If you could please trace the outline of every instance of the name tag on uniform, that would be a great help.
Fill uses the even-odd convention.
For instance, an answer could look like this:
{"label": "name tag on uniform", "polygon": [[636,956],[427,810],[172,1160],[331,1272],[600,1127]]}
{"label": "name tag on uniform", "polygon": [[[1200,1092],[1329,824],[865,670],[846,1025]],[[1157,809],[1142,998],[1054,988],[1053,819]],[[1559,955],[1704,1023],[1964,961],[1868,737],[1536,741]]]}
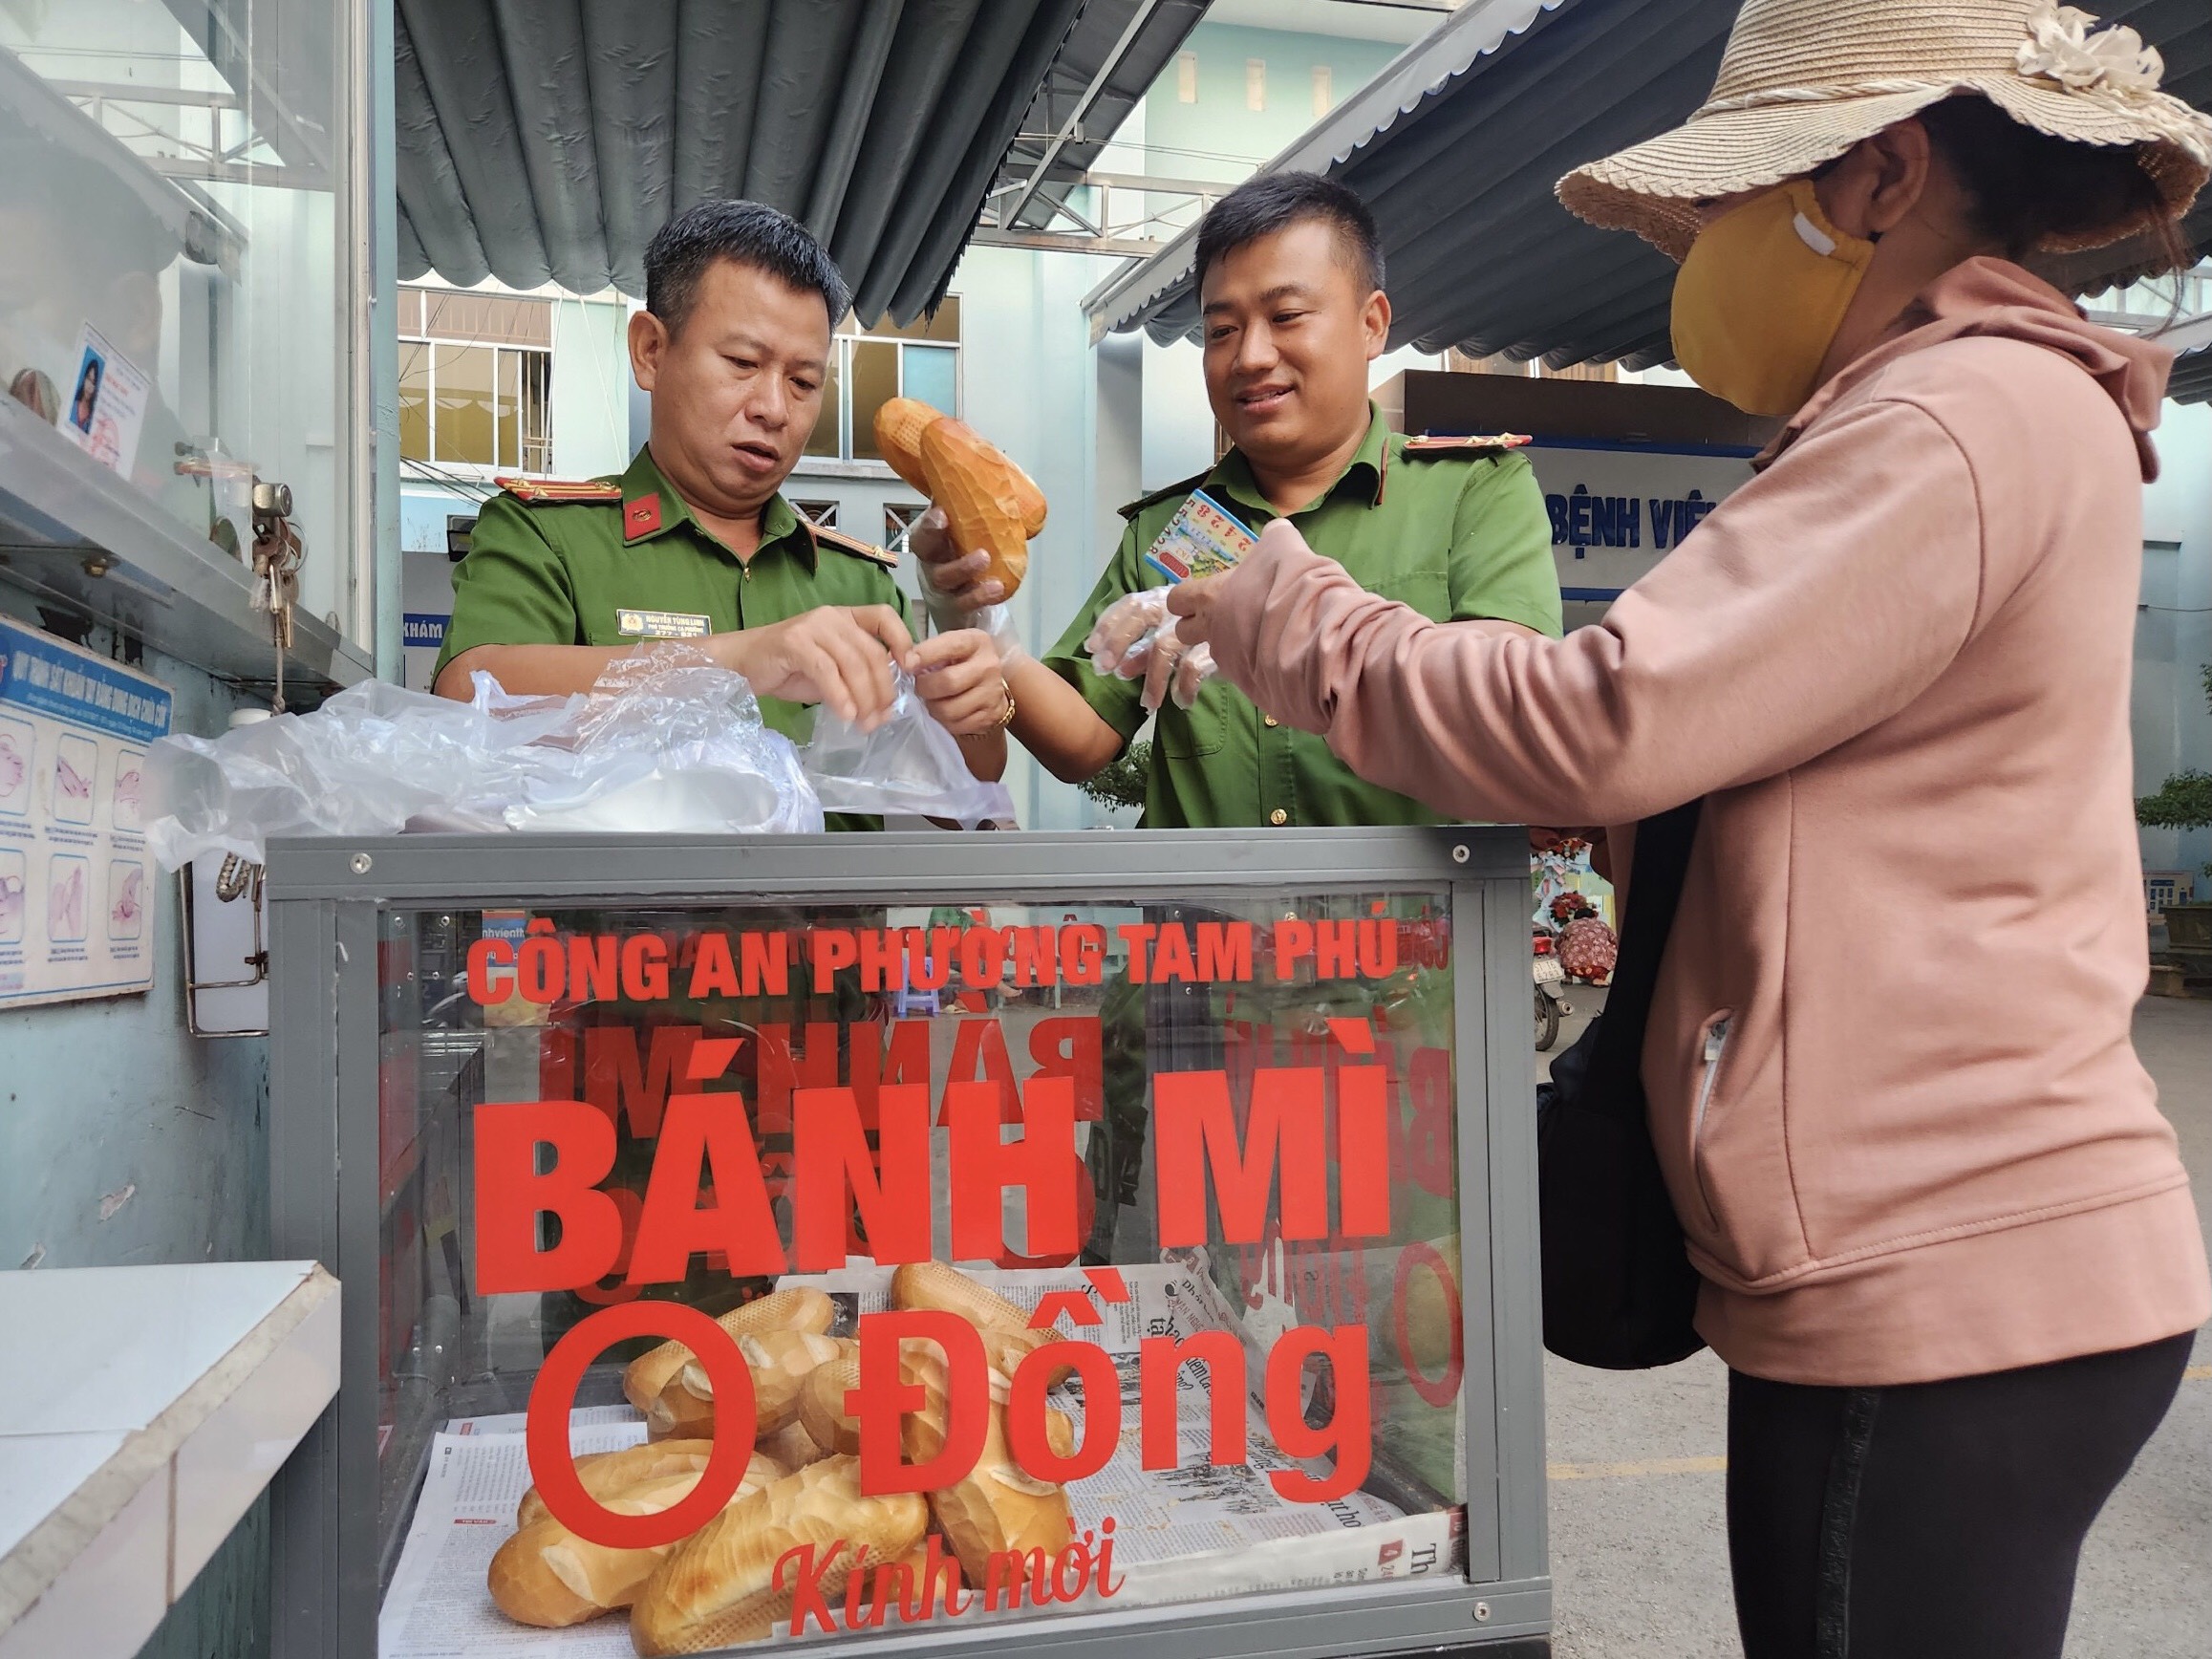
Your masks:
{"label": "name tag on uniform", "polygon": [[1254,533],[1204,492],[1193,490],[1145,552],[1146,563],[1170,584],[1220,574],[1234,566],[1257,544]]}
{"label": "name tag on uniform", "polygon": [[682,639],[705,637],[712,632],[710,617],[704,614],[667,612],[655,610],[619,609],[617,614],[620,636],[660,639]]}

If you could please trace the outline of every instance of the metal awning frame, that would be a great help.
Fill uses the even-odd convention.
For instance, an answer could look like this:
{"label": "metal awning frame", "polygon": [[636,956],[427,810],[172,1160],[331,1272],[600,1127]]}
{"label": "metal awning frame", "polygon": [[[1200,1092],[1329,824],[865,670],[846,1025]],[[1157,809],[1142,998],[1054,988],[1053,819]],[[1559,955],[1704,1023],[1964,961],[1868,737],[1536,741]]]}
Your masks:
{"label": "metal awning frame", "polygon": [[[1344,162],[1392,127],[1513,35],[1525,32],[1543,12],[1557,11],[1570,0],[1469,0],[1428,34],[1406,49],[1370,82],[1264,165],[1261,172],[1325,171]],[[1107,333],[1135,328],[1140,314],[1190,275],[1197,239],[1193,225],[1149,260],[1106,278],[1083,301],[1094,344]]]}
{"label": "metal awning frame", "polygon": [[[1139,42],[1150,19],[1165,0],[1142,0],[1114,45],[1017,192],[1011,205],[1000,204],[996,219],[999,229],[1011,229],[1043,186],[1062,151],[1080,134],[1084,121]],[[1073,213],[1061,202],[1060,211]],[[1099,226],[1087,226],[1097,235]]]}

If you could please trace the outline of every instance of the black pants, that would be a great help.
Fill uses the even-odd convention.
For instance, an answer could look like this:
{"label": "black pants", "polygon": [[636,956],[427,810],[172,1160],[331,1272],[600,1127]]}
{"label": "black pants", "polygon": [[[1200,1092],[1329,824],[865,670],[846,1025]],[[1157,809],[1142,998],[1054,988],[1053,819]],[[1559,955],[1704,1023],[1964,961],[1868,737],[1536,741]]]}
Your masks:
{"label": "black pants", "polygon": [[1728,1524],[1736,1603],[1746,1659],[2060,1659],[2081,1545],[2094,1519],[2169,1408],[2188,1361],[2190,1334],[2140,1347],[2046,1366],[1922,1385],[1863,1389],[1805,1387],[1731,1374],[1729,1414]]}

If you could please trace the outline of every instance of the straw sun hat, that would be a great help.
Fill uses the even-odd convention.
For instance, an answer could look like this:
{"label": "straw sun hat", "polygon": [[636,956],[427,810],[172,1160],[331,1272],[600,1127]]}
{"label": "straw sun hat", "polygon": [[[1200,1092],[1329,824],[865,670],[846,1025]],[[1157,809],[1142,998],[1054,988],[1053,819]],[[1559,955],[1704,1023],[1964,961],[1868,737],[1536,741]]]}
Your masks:
{"label": "straw sun hat", "polygon": [[[1600,227],[1632,229],[1679,261],[1699,228],[1695,204],[1803,175],[1879,131],[1955,93],[1980,93],[2031,128],[2063,140],[2101,145],[2137,145],[2142,168],[2157,185],[2169,219],[2184,213],[2212,170],[2212,118],[2158,89],[2164,62],[2131,28],[2100,26],[2094,16],[2047,0],[1746,0],[1729,39],[1712,95],[1681,127],[1570,173],[1557,187],[1567,208]],[[2100,246],[2146,227],[2162,216],[2152,212],[2059,244],[2052,250]]]}

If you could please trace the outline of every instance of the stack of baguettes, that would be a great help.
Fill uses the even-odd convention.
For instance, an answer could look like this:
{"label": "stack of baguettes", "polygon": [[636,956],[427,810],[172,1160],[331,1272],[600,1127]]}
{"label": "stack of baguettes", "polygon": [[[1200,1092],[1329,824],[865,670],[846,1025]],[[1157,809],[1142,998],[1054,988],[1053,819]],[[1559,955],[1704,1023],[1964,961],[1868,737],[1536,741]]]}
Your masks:
{"label": "stack of baguettes", "polygon": [[[774,1563],[793,1548],[847,1544],[812,1583],[834,1606],[855,1563],[920,1562],[932,1527],[944,1539],[969,1584],[982,1584],[989,1557],[1006,1551],[1063,1550],[1074,1530],[1065,1488],[1032,1477],[1012,1462],[1002,1414],[1012,1369],[1058,1332],[1030,1329],[1020,1309],[948,1265],[934,1261],[899,1267],[891,1282],[892,1307],[956,1312],[983,1338],[991,1397],[984,1449],[961,1480],[934,1493],[864,1497],[858,1486],[858,1431],[845,1401],[858,1382],[857,1344],[828,1336],[835,1313],[828,1296],[806,1286],[780,1290],[719,1319],[748,1366],[756,1399],[755,1454],[733,1500],[691,1537],[656,1549],[615,1550],[583,1540],[548,1513],[534,1487],[521,1501],[516,1532],[496,1553],[487,1577],[492,1599],[509,1618],[540,1627],[574,1625],[627,1606],[636,1651],[647,1656],[698,1653],[767,1639],[791,1616],[792,1575],[777,1589]],[[641,1447],[575,1460],[584,1489],[612,1511],[635,1516],[668,1509],[691,1492],[706,1463],[716,1424],[711,1382],[690,1348],[668,1342],[630,1364],[623,1391],[645,1417],[650,1440]],[[916,1463],[941,1452],[950,1411],[950,1376],[934,1344],[907,1340],[900,1352],[902,1379],[924,1389],[924,1404],[903,1419],[904,1456]],[[1048,1415],[1049,1439],[1062,1456],[1072,1451],[1073,1426],[1057,1411]]]}

